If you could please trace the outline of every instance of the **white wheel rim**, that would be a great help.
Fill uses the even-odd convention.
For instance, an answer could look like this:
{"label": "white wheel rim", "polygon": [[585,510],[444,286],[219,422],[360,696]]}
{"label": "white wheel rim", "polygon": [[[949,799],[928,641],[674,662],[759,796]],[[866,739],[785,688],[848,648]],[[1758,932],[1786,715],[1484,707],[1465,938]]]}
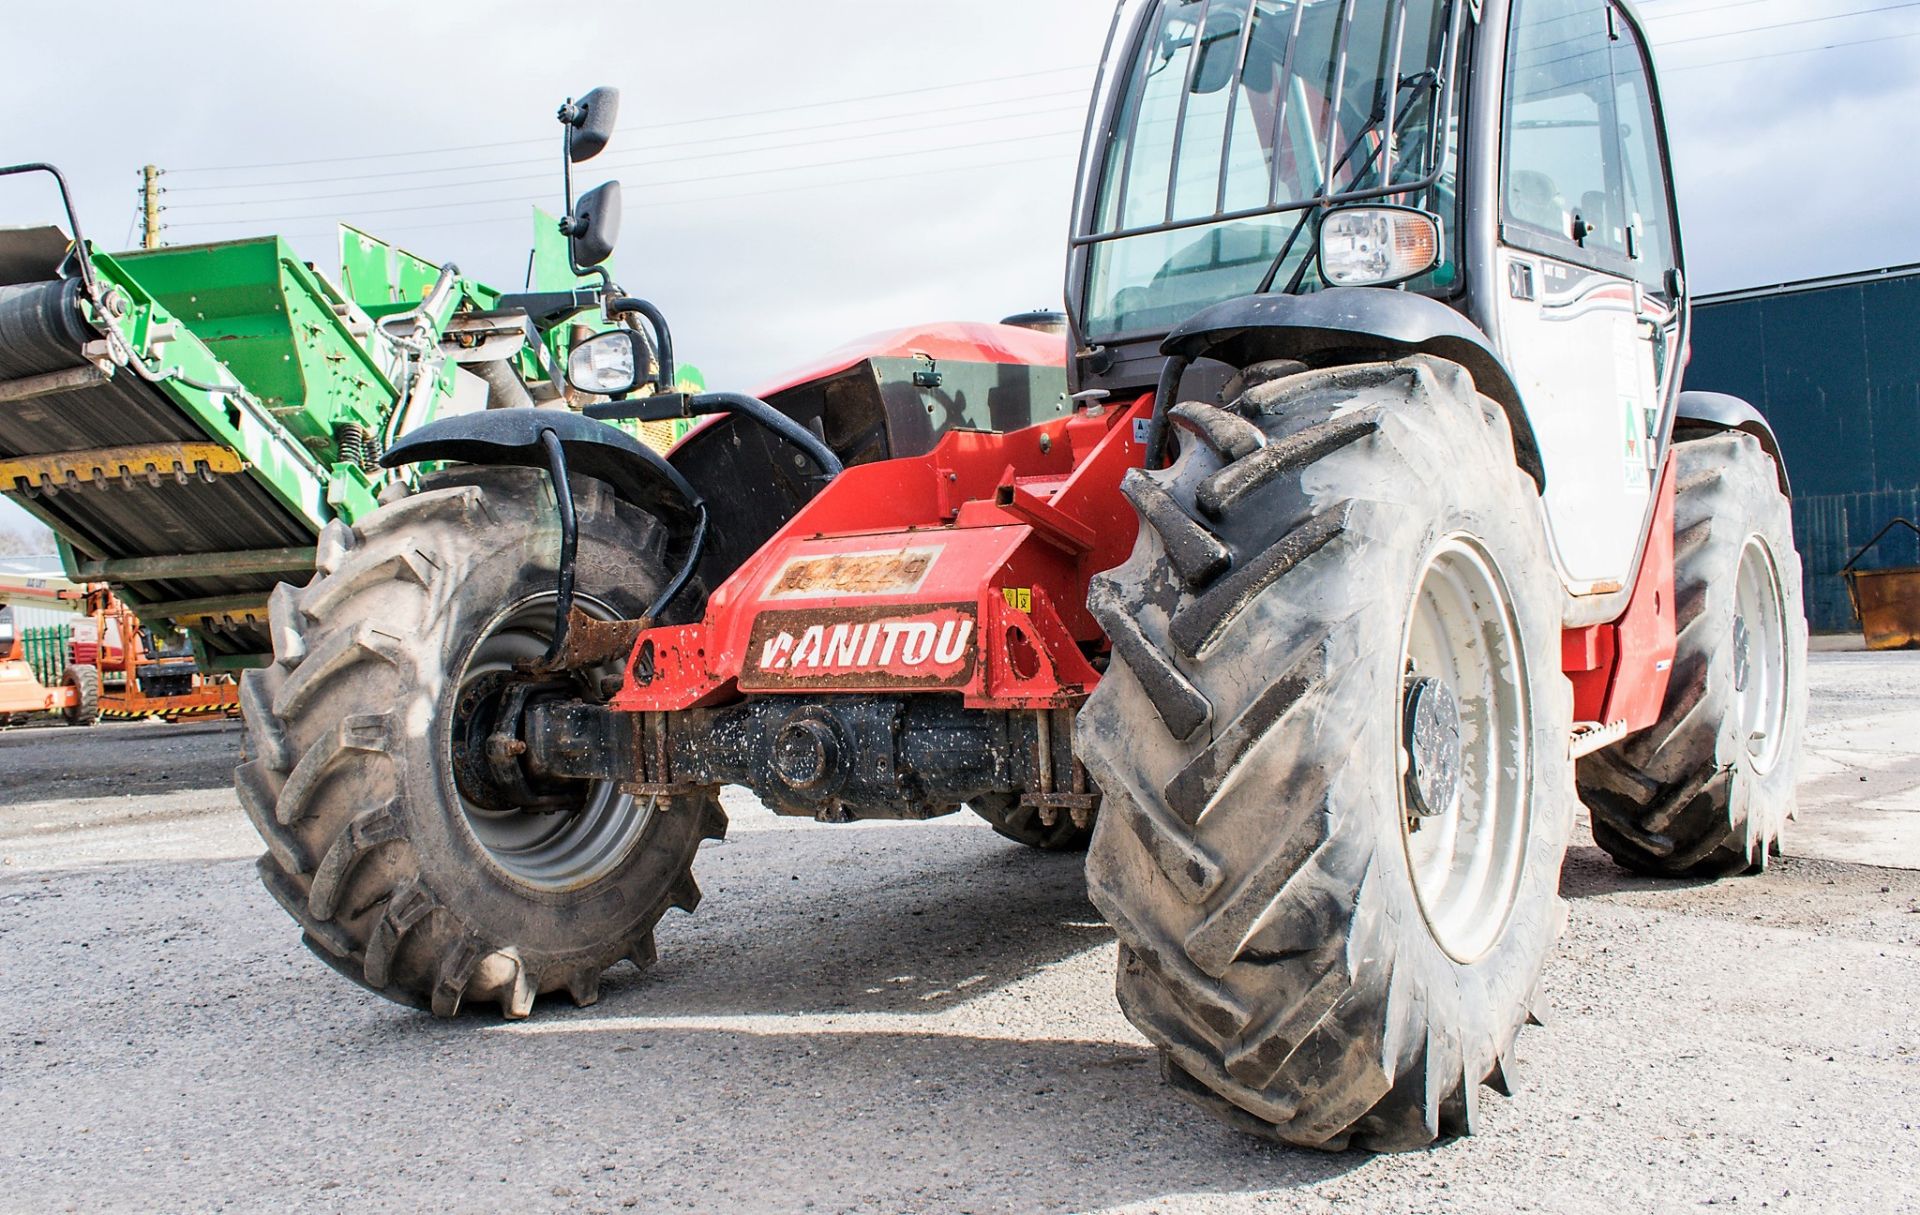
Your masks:
{"label": "white wheel rim", "polygon": [[[1433,938],[1450,957],[1467,964],[1485,955],[1501,938],[1518,895],[1530,825],[1530,709],[1525,655],[1507,586],[1484,548],[1469,535],[1445,537],[1428,560],[1415,595],[1402,651],[1402,670],[1409,679],[1434,679],[1445,685],[1457,705],[1460,739],[1458,792],[1444,808],[1417,808],[1406,779],[1417,763],[1407,737],[1402,701],[1395,703],[1397,750],[1403,779],[1397,781],[1400,833],[1416,899]],[[1405,683],[1394,692],[1404,698]]]}
{"label": "white wheel rim", "polygon": [[1784,604],[1775,565],[1765,541],[1757,535],[1749,538],[1743,549],[1736,580],[1732,646],[1734,693],[1734,724],[1745,760],[1757,774],[1772,769],[1783,747],[1788,684]]}

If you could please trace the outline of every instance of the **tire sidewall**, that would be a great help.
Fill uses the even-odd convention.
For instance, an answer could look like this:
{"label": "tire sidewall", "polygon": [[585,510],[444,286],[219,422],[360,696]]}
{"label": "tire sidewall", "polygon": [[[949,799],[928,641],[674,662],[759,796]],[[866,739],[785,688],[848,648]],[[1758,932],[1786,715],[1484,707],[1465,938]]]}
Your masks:
{"label": "tire sidewall", "polygon": [[[1347,633],[1354,660],[1370,667],[1379,692],[1365,729],[1380,734],[1366,745],[1370,754],[1398,756],[1404,644],[1421,580],[1435,552],[1449,537],[1466,536],[1478,546],[1501,582],[1524,670],[1521,686],[1526,698],[1528,770],[1523,786],[1528,809],[1525,852],[1503,931],[1491,947],[1467,962],[1453,958],[1428,927],[1407,853],[1398,769],[1376,764],[1341,776],[1366,790],[1349,787],[1344,796],[1369,800],[1380,812],[1368,817],[1376,866],[1393,880],[1370,884],[1361,897],[1377,901],[1372,913],[1360,916],[1350,951],[1354,961],[1391,954],[1421,973],[1438,1021],[1489,1041],[1511,1033],[1512,1026],[1494,1023],[1514,1005],[1512,991],[1530,992],[1561,926],[1559,876],[1576,802],[1567,745],[1572,703],[1560,673],[1557,589],[1537,496],[1496,441],[1505,429],[1489,424],[1482,445],[1442,442],[1436,429],[1472,427],[1474,420],[1453,415],[1444,398],[1435,410],[1412,407],[1384,418],[1381,441],[1393,445],[1409,468],[1428,470],[1424,483],[1405,485],[1401,503],[1370,504],[1354,524],[1364,541],[1349,559],[1366,565],[1354,583],[1378,605],[1356,617]],[[1319,467],[1329,484],[1354,485],[1368,475],[1362,463],[1380,461],[1377,453],[1359,448],[1327,458]],[[1457,445],[1481,457],[1468,467],[1439,465],[1435,457]],[[1402,538],[1411,519],[1420,530],[1412,542]]]}
{"label": "tire sidewall", "polygon": [[[1096,826],[1088,872],[1095,900],[1121,935],[1121,1006],[1180,1072],[1297,1144],[1413,1147],[1469,1125],[1477,1087],[1500,1075],[1515,1035],[1535,1005],[1540,976],[1565,917],[1557,885],[1576,804],[1568,747],[1573,695],[1560,670],[1560,597],[1536,488],[1517,467],[1506,417],[1456,364],[1418,355],[1396,363],[1302,372],[1250,389],[1229,413],[1254,422],[1284,472],[1232,474],[1218,444],[1188,437],[1172,470],[1148,475],[1232,554],[1235,573],[1189,589],[1147,512],[1133,555],[1094,584],[1096,611],[1127,642],[1084,710],[1090,770],[1110,799]],[[1400,815],[1404,640],[1424,573],[1443,540],[1468,535],[1505,591],[1516,656],[1525,664],[1527,769],[1520,796],[1532,806],[1504,932],[1473,961],[1455,961],[1429,928],[1417,895]],[[1239,595],[1230,578],[1280,569],[1231,609],[1230,625],[1199,633],[1207,596]],[[1180,734],[1165,710],[1184,685],[1211,725]],[[1215,639],[1190,652],[1194,635]]]}
{"label": "tire sidewall", "polygon": [[[1708,610],[1716,613],[1717,644],[1708,656],[1707,679],[1716,699],[1731,706],[1736,700],[1733,621],[1738,611],[1736,589],[1740,564],[1747,545],[1758,540],[1767,554],[1780,598],[1785,683],[1781,746],[1767,770],[1759,771],[1739,733],[1736,713],[1725,713],[1715,744],[1715,763],[1731,771],[1727,810],[1731,823],[1744,824],[1750,861],[1764,864],[1764,847],[1756,842],[1775,838],[1794,806],[1807,710],[1806,678],[1808,631],[1804,610],[1801,562],[1793,539],[1790,501],[1780,490],[1775,462],[1752,436],[1733,435],[1735,456],[1723,466],[1744,517],[1714,521],[1723,526],[1731,523],[1734,542],[1726,548],[1722,568],[1707,575],[1707,595],[1722,595]],[[1695,455],[1683,444],[1676,458]]]}

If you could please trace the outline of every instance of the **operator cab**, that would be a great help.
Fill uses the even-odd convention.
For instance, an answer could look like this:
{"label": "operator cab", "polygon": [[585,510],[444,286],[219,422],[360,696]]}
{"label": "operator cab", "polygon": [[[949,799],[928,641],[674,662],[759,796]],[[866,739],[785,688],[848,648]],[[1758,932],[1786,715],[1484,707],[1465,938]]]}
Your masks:
{"label": "operator cab", "polygon": [[[1518,462],[1541,483],[1558,565],[1571,596],[1605,600],[1631,582],[1677,394],[1684,334],[1684,281],[1658,98],[1638,22],[1619,0],[1126,0],[1116,14],[1083,153],[1068,279],[1073,389],[1136,393],[1156,387],[1178,335],[1259,327],[1258,340],[1236,340],[1239,358],[1296,358],[1313,365],[1426,351],[1461,362],[1512,417]],[[1232,369],[1201,356],[1178,385],[1182,399],[1212,398]],[[1366,290],[1313,306],[1304,298],[1355,286]],[[1627,509],[1593,511],[1596,497]]]}
{"label": "operator cab", "polygon": [[1107,53],[1116,68],[1102,78],[1082,170],[1069,288],[1082,377],[1113,387],[1151,386],[1159,339],[1207,306],[1256,293],[1312,291],[1323,284],[1312,273],[1323,212],[1337,205],[1380,200],[1423,215],[1440,236],[1417,273],[1388,275],[1413,290],[1443,293],[1458,281],[1454,236],[1458,139],[1447,138],[1458,97],[1450,69],[1456,39],[1449,0],[1165,0],[1121,7],[1135,12],[1130,50]]}

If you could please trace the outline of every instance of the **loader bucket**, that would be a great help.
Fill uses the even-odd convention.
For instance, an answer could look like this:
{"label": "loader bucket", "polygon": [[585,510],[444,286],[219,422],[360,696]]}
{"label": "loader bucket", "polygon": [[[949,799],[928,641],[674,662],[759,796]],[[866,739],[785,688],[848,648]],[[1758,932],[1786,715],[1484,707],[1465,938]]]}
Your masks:
{"label": "loader bucket", "polygon": [[1895,519],[1888,524],[1842,568],[1868,650],[1920,649],[1920,567],[1858,569],[1854,566],[1894,528],[1903,526],[1920,536],[1920,527],[1905,519]]}

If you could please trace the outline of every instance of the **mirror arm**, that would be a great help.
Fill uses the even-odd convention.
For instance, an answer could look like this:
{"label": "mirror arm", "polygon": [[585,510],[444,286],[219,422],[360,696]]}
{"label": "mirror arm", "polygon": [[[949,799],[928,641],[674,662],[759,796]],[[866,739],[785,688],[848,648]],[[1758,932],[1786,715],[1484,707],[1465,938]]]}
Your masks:
{"label": "mirror arm", "polygon": [[[562,140],[563,194],[564,210],[560,225],[561,235],[573,237],[575,198],[572,184],[570,144],[573,122],[568,113],[576,107],[570,99],[561,112]],[[604,266],[584,267],[578,264],[573,255],[573,242],[568,240],[568,260],[570,268],[576,276],[597,275],[601,282],[600,293],[603,300],[612,297],[614,287],[610,273]]]}

